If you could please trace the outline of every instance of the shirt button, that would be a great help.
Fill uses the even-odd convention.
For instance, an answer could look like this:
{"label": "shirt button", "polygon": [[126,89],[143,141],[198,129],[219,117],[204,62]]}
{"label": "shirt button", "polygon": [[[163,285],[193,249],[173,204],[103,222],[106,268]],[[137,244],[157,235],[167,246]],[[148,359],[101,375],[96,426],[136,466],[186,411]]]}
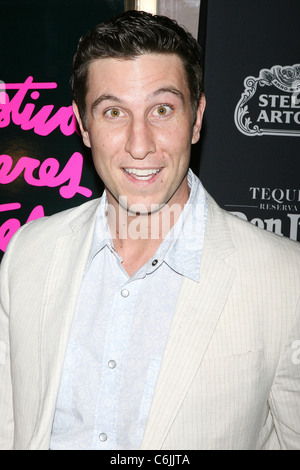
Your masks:
{"label": "shirt button", "polygon": [[108,363],[109,368],[113,369],[115,368],[117,364],[116,361],[112,360],[111,359]]}
{"label": "shirt button", "polygon": [[105,442],[106,441],[108,437],[106,433],[101,433],[99,436],[99,440],[102,442]]}
{"label": "shirt button", "polygon": [[121,292],[122,297],[126,298],[127,297],[129,296],[129,290],[125,289],[122,289]]}
{"label": "shirt button", "polygon": [[156,259],[152,261],[152,266],[155,266],[158,262],[158,260]]}

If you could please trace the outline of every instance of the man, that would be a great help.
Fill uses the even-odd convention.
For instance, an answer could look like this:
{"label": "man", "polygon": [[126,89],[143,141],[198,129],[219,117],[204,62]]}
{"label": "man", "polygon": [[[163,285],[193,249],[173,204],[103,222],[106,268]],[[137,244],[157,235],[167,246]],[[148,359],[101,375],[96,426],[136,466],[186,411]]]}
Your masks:
{"label": "man", "polygon": [[300,253],[299,244],[263,231],[223,211],[205,191],[197,177],[189,170],[190,146],[199,139],[205,103],[201,88],[201,55],[196,41],[172,20],[140,12],[128,12],[97,27],[80,41],[74,61],[72,81],[74,108],[85,144],[91,148],[95,167],[105,186],[104,196],[79,207],[26,225],[12,238],[1,267],[0,342],[1,381],[0,404],[0,443],[4,449],[187,449],[300,449],[300,333],[299,329]]}

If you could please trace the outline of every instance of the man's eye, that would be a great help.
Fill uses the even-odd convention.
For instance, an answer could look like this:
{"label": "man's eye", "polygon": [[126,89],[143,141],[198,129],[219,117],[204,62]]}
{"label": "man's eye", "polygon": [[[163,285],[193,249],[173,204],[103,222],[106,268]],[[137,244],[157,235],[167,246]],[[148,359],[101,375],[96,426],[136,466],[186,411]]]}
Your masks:
{"label": "man's eye", "polygon": [[106,111],[105,115],[106,115],[111,118],[116,118],[124,116],[124,113],[118,108],[110,108],[110,109]]}
{"label": "man's eye", "polygon": [[153,116],[164,116],[170,113],[170,112],[172,108],[170,106],[166,105],[161,105],[155,109],[153,114],[155,115]]}

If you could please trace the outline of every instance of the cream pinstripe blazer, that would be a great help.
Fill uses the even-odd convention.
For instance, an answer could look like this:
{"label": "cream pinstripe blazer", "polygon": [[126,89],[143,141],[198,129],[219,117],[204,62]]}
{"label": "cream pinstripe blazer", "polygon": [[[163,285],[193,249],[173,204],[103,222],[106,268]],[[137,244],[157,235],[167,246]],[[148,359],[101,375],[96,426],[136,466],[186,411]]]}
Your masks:
{"label": "cream pinstripe blazer", "polygon": [[[209,197],[209,214],[202,260],[200,283],[185,279],[183,284],[165,352],[141,449],[189,450],[195,449],[300,449],[300,244],[263,231],[224,211]],[[31,223],[19,230],[12,240],[1,264],[0,293],[0,449],[48,449],[56,401],[70,326],[83,273],[91,242],[97,201],[90,201],[82,206]]]}

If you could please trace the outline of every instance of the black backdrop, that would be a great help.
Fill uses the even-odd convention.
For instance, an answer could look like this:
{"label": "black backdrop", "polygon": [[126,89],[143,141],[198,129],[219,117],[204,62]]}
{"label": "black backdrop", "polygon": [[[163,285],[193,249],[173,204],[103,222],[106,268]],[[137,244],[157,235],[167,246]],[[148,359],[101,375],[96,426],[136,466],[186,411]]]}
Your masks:
{"label": "black backdrop", "polygon": [[[277,0],[273,2],[258,0],[201,0],[199,40],[205,50],[204,79],[207,107],[201,141],[193,147],[192,167],[199,174],[204,185],[221,206],[264,228],[300,241],[300,212],[299,157],[300,131],[299,72],[300,30],[299,26],[300,4],[299,0]],[[116,0],[44,0],[1,0],[0,59],[0,259],[12,234],[29,219],[51,214],[79,204],[102,194],[102,186],[94,172],[89,149],[84,147],[75,129],[70,112],[71,98],[69,83],[73,55],[80,35],[97,23],[124,10],[124,2]]]}
{"label": "black backdrop", "polygon": [[200,165],[200,177],[205,187],[223,208],[233,212],[259,226],[290,238],[300,240],[300,88],[300,0],[277,0],[273,2],[262,0],[201,0],[202,13],[200,17],[199,40],[205,52],[204,67],[204,84],[207,106],[201,143],[193,150],[193,166]]}

